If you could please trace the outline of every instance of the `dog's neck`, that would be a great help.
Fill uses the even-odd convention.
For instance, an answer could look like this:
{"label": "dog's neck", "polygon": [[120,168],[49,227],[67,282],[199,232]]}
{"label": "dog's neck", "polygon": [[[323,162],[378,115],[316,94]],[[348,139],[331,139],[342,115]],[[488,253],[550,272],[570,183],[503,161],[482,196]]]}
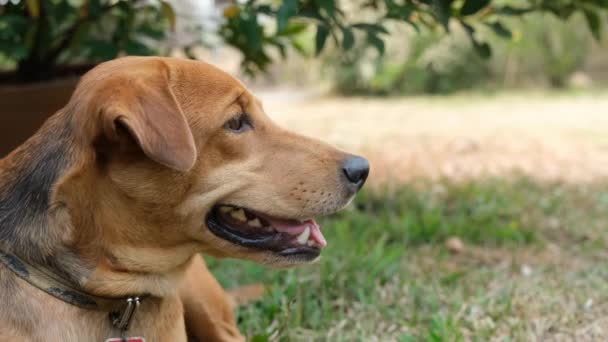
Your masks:
{"label": "dog's neck", "polygon": [[0,161],[0,243],[7,249],[27,262],[47,269],[76,284],[84,268],[75,254],[65,247],[65,239],[69,232],[70,227],[63,227],[57,224],[55,217],[62,209],[50,201],[53,188],[61,174],[70,166],[71,156],[68,147],[72,138],[66,125],[62,125],[53,117],[41,129],[38,133],[6,158]]}

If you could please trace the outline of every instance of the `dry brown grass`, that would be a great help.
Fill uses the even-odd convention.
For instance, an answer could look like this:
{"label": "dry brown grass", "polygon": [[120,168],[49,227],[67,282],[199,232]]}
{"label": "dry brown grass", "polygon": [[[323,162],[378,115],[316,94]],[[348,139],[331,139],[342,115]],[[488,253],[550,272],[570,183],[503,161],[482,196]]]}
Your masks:
{"label": "dry brown grass", "polygon": [[515,171],[546,180],[590,181],[608,176],[608,96],[604,93],[550,95],[539,93],[492,96],[480,95],[459,95],[446,98],[430,97],[393,99],[342,98],[289,95],[273,96],[262,93],[267,113],[286,127],[328,141],[345,149],[358,151],[371,159],[373,167],[372,180],[376,182],[390,180],[403,181],[421,177],[448,177],[453,178],[508,174]]}

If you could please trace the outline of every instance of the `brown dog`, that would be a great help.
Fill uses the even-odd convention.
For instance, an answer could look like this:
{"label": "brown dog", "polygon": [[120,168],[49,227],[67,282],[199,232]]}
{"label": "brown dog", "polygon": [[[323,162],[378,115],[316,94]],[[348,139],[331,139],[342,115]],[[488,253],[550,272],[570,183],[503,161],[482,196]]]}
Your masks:
{"label": "brown dog", "polygon": [[318,141],[294,134],[277,127],[265,114],[259,101],[237,80],[205,63],[176,59],[129,57],[101,64],[83,77],[67,106],[50,118],[36,135],[0,162],[0,248],[3,262],[0,266],[0,340],[31,341],[99,341],[120,336],[142,336],[148,341],[185,341],[188,334],[203,341],[228,341],[244,339],[237,331],[226,294],[207,270],[198,253],[251,260],[273,266],[290,266],[317,260],[325,241],[313,217],[332,213],[344,207],[364,183],[369,170],[366,159],[345,154]]}

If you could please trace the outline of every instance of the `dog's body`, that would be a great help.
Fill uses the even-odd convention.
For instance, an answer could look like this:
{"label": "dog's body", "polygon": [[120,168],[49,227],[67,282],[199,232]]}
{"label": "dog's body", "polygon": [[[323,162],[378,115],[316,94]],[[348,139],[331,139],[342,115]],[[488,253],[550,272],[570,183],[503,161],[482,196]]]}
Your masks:
{"label": "dog's body", "polygon": [[[233,321],[229,299],[197,255],[202,252],[220,257],[235,257],[283,267],[314,260],[325,242],[311,216],[334,212],[350,201],[367,177],[367,165],[319,142],[281,130],[266,117],[258,101],[234,78],[204,63],[160,58],[125,58],[100,65],[83,77],[68,105],[48,120],[36,135],[0,162],[0,247],[34,266],[56,275],[73,287],[93,295],[115,298],[146,294],[125,335],[145,337],[146,341],[185,341],[188,335],[206,341],[243,341]],[[108,311],[83,309],[54,297],[27,282],[0,263],[0,340],[39,341],[100,341],[121,335],[108,319]]]}

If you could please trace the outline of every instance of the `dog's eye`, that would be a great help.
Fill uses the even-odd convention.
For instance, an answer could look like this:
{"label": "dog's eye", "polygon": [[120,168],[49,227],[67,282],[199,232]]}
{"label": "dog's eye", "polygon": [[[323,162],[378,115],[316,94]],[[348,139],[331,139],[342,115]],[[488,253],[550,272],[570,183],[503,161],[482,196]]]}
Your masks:
{"label": "dog's eye", "polygon": [[241,114],[229,120],[225,123],[224,128],[228,130],[236,133],[240,133],[247,130],[247,129],[251,128],[251,125],[248,118],[246,114]]}

